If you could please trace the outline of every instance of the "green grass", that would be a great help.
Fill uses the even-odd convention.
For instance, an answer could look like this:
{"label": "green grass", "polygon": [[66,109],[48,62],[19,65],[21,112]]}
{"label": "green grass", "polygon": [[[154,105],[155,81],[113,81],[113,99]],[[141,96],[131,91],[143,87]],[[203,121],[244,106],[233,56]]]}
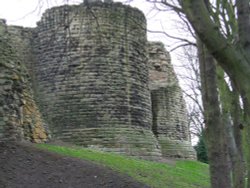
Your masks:
{"label": "green grass", "polygon": [[110,153],[106,153],[88,149],[83,149],[58,146],[54,145],[44,144],[39,144],[38,147],[44,149],[58,153],[64,155],[74,157],[91,161],[96,163],[104,165],[114,170],[124,174],[127,174],[132,177],[136,180],[155,188],[206,188],[210,187],[209,182],[208,165],[196,161],[182,160],[177,160],[174,164],[170,164],[147,161]]}

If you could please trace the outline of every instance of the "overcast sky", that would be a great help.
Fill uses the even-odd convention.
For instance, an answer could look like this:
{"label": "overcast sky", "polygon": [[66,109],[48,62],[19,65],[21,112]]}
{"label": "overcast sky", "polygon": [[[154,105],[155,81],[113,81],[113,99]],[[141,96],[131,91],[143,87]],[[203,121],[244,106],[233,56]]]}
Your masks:
{"label": "overcast sky", "polygon": [[[82,2],[82,0],[3,0],[0,4],[0,18],[5,18],[8,24],[14,25],[18,25],[30,27],[35,27],[37,22],[40,18],[45,9],[67,3],[78,4]],[[134,0],[130,5],[138,8],[143,11],[147,18],[148,22],[148,29],[157,31],[164,30],[170,33],[176,33],[174,19],[174,15],[167,12],[152,11],[153,9],[153,3],[147,3],[146,0]],[[159,40],[165,43],[168,49],[173,48],[174,44],[168,40],[162,35],[157,34],[157,35],[148,33],[149,40]],[[121,0],[115,0],[118,1],[123,1]]]}
{"label": "overcast sky", "polygon": [[[58,6],[64,4],[78,4],[82,2],[84,0],[2,0],[0,8],[0,17],[2,18],[6,18],[10,24],[29,26],[35,26],[36,21],[38,20],[45,9],[55,6]],[[139,8],[145,12],[147,14],[152,6],[144,0],[135,0],[131,3],[131,5]],[[125,0],[114,0],[116,1],[120,1],[121,2]]]}

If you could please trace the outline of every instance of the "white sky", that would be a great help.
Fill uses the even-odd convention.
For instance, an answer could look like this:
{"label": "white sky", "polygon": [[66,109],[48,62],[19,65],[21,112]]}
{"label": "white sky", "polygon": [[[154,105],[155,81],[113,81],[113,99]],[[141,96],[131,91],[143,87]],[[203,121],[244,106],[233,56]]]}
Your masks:
{"label": "white sky", "polygon": [[[1,0],[0,7],[0,18],[6,19],[8,24],[13,25],[18,25],[30,27],[35,27],[37,22],[40,18],[45,9],[49,8],[53,6],[56,6],[70,2],[70,3],[77,4],[81,3],[84,0]],[[146,0],[134,0],[129,4],[138,8],[143,11],[147,18],[148,22],[148,29],[156,31],[160,31],[163,30],[162,26],[164,25],[164,30],[173,33],[177,33],[174,25],[175,23],[174,19],[174,15],[167,12],[160,12],[152,11],[153,5],[154,4],[146,2]],[[150,34],[150,32],[148,36],[150,40],[156,40],[161,41],[165,43],[167,48],[169,49],[173,48],[172,41],[167,40],[163,35],[155,34]],[[115,0],[118,1],[125,1],[123,0]]]}
{"label": "white sky", "polygon": [[[58,6],[60,5],[69,3],[70,4],[78,4],[82,2],[84,0],[1,0],[0,7],[0,18],[5,18],[7,19],[9,24],[21,25],[28,26],[35,26],[35,22],[40,19],[39,18],[44,11],[44,10],[53,6]],[[149,8],[149,6],[145,6],[145,5],[144,1],[140,0],[134,0],[133,5],[134,6],[138,7],[143,6],[144,10]],[[114,0],[117,1],[123,1],[121,0]]]}

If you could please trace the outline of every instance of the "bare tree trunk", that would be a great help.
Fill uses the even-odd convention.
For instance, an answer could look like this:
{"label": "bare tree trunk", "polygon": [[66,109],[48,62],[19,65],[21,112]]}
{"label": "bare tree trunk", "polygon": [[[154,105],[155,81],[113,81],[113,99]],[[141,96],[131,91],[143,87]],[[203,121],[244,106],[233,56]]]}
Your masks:
{"label": "bare tree trunk", "polygon": [[[249,66],[250,64],[250,34],[249,36],[250,28],[250,20],[249,22],[250,17],[249,0],[236,0],[237,12],[238,19],[239,35],[240,43],[246,52],[245,54],[247,55]],[[250,103],[249,93],[245,92],[242,93],[242,96],[244,105],[246,129],[247,135],[247,144],[249,148],[250,142]],[[248,188],[250,188],[250,152],[248,151],[249,153],[247,158],[248,166]]]}
{"label": "bare tree trunk", "polygon": [[250,28],[250,11],[249,0],[236,0],[237,13],[238,21],[238,27],[239,41],[241,45],[244,49],[246,52],[245,56],[246,55],[248,59],[249,62],[250,58],[250,34],[249,36]]}
{"label": "bare tree trunk", "polygon": [[226,140],[228,147],[229,154],[232,174],[233,188],[244,188],[244,176],[245,172],[243,156],[242,147],[242,138],[240,122],[241,110],[239,104],[239,95],[231,81],[232,88],[233,86],[233,91],[230,90],[228,83],[224,80],[225,72],[219,67],[217,67],[218,86],[219,88],[220,100],[222,108],[223,122],[225,128]]}
{"label": "bare tree trunk", "polygon": [[247,166],[247,188],[250,188],[250,152],[249,148],[250,144],[250,110],[249,106],[250,106],[247,99],[244,95],[242,95],[244,110],[244,119],[245,127],[244,125],[245,129],[245,149],[246,147],[245,152],[246,152],[245,154],[247,163],[246,168]]}
{"label": "bare tree trunk", "polygon": [[198,41],[198,50],[199,54],[200,68],[202,88],[202,97],[204,106],[204,110],[206,125],[205,133],[207,142],[208,156],[210,166],[211,188],[231,188],[230,167],[228,157],[228,151],[226,143],[225,130],[222,120],[222,117],[220,107],[218,89],[217,84],[216,71],[216,67],[214,59],[208,52],[200,41]]}
{"label": "bare tree trunk", "polygon": [[[226,129],[227,140],[229,152],[230,160],[231,162],[233,187],[236,188],[244,188],[244,171],[245,173],[244,162],[242,152],[240,152],[241,145],[237,145],[236,143],[236,139],[238,142],[241,138],[241,136],[237,135],[237,137],[235,137],[235,128],[233,124],[231,122],[230,115],[225,114],[223,123],[224,122]],[[239,125],[240,124],[236,125],[239,126]]]}
{"label": "bare tree trunk", "polygon": [[[249,0],[236,0],[237,12],[238,22],[239,34],[239,38],[241,46],[244,50],[246,52],[245,55],[247,57],[248,61],[248,65],[250,65],[250,34],[249,36],[250,28],[250,9]],[[245,147],[249,147],[250,143],[250,93],[246,90],[242,90],[241,93],[243,99],[245,116],[245,124],[246,124],[245,128],[246,134],[246,142],[247,146]],[[246,157],[247,163],[247,167],[248,173],[247,177],[248,177],[247,187],[250,188],[250,152],[248,148],[247,150],[247,159]],[[248,84],[249,87],[249,81],[247,84]]]}
{"label": "bare tree trunk", "polygon": [[[247,188],[250,188],[250,153],[249,149],[250,141],[250,128],[247,128],[246,135],[247,135],[246,140],[246,146],[248,149],[246,156],[248,157],[246,159],[247,163]],[[249,118],[248,117],[248,122],[250,122]],[[246,126],[250,126],[249,124]]]}
{"label": "bare tree trunk", "polygon": [[[250,126],[249,128],[250,124],[249,123],[250,121],[249,114],[248,117],[246,121],[245,122],[247,123],[246,127],[247,125],[245,132],[246,130],[246,134],[245,138],[246,138],[245,142],[246,146],[245,145],[246,149],[247,147],[246,154],[245,157],[246,155],[247,167],[246,165],[247,169],[247,188],[250,188],[250,153],[249,149],[250,143]],[[249,111],[248,113],[250,113]]]}
{"label": "bare tree trunk", "polygon": [[244,188],[245,186],[245,173],[246,169],[245,164],[243,153],[243,152],[242,131],[243,127],[242,123],[240,121],[241,111],[239,101],[239,97],[238,93],[234,87],[233,92],[233,108],[232,112],[233,122],[233,130],[235,141],[235,148],[236,150],[234,152],[236,156],[235,157],[234,161],[232,161],[233,169],[232,168],[233,176],[233,182],[234,188]]}

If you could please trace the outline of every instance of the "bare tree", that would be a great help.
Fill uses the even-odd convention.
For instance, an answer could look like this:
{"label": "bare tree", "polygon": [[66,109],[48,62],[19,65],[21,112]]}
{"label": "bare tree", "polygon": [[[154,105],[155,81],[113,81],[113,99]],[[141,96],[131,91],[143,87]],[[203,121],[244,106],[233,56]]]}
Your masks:
{"label": "bare tree", "polygon": [[[243,99],[246,120],[249,121],[249,96],[250,88],[248,83],[249,79],[248,75],[250,70],[248,53],[248,43],[250,39],[246,33],[249,32],[250,25],[249,20],[249,5],[248,1],[236,1],[236,7],[233,1],[217,0],[215,5],[209,2],[211,1],[183,1],[179,1],[179,5],[176,1],[166,0],[161,1],[153,0],[150,2],[152,2],[164,5],[175,11],[179,15],[187,17],[201,41],[206,45],[211,54],[228,75],[236,89],[241,95]],[[224,133],[225,131],[224,126],[227,125],[227,119],[225,119],[227,112],[225,108],[228,102],[222,102],[222,99],[226,96],[221,87],[220,100],[218,100],[219,94],[211,93],[211,88],[208,87],[204,93],[203,101],[207,103],[205,113],[206,119],[211,120],[212,116],[216,119],[212,121],[207,121],[209,138],[208,142],[210,146],[210,159],[213,164],[216,164],[210,166],[212,181],[212,187],[229,187],[231,181],[228,174],[221,170],[219,166],[221,158],[216,157],[213,152],[219,151],[219,147],[222,152],[220,156],[225,159],[221,162],[224,164],[225,171],[228,167],[226,163],[227,159],[226,151],[224,146],[226,137]],[[211,70],[205,69],[211,67],[209,68],[213,69],[212,65],[215,61],[210,59],[210,64],[206,64],[207,67],[204,67],[203,73],[206,73],[208,78],[204,79],[204,86],[212,86],[216,89],[217,85],[211,85],[213,83],[205,83],[206,79],[212,81],[215,77]],[[241,138],[238,130],[234,130],[234,137],[229,137],[231,129],[227,129],[229,130],[227,138],[229,138],[230,143],[238,142]],[[236,175],[241,173],[239,180],[234,176],[235,187],[242,187],[242,181],[242,171],[235,174]],[[234,112],[234,116],[230,115],[234,120],[238,119],[236,114]],[[221,101],[223,105],[223,109],[219,108],[218,105]],[[217,114],[210,113],[210,111],[213,107]],[[209,101],[213,99],[214,101],[214,105],[210,105]],[[212,142],[211,136],[218,142]],[[241,147],[240,145],[237,152],[239,153]],[[236,161],[233,156],[232,161]],[[206,56],[207,52],[204,56],[207,60]],[[219,133],[221,137],[217,137]],[[218,178],[223,176],[225,178]]]}

